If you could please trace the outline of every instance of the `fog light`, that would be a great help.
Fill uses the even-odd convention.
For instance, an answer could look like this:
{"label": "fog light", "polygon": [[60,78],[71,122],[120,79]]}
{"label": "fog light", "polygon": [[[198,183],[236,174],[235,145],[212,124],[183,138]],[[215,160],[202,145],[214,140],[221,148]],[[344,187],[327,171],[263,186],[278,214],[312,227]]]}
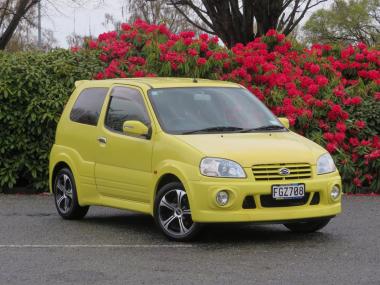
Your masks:
{"label": "fog light", "polygon": [[334,200],[335,200],[339,197],[340,193],[340,188],[336,185],[335,184],[332,188],[331,192],[330,193],[331,198]]}
{"label": "fog light", "polygon": [[216,201],[218,205],[223,206],[227,204],[229,199],[229,196],[227,191],[221,190],[223,191],[219,191],[216,195]]}

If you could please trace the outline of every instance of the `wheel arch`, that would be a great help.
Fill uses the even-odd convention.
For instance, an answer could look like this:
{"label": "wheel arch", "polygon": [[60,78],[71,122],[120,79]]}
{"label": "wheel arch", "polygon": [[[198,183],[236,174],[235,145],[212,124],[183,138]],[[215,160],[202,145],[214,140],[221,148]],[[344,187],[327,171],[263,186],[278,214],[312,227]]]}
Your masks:
{"label": "wheel arch", "polygon": [[190,189],[185,176],[180,170],[180,169],[174,167],[170,167],[166,169],[164,170],[166,171],[162,171],[159,173],[159,177],[155,182],[155,183],[151,189],[155,189],[152,191],[151,214],[153,215],[154,211],[154,207],[156,196],[160,188],[165,185],[172,182],[180,182],[183,186],[188,194],[189,202],[191,205],[192,201],[191,189]]}
{"label": "wheel arch", "polygon": [[63,156],[52,163],[52,166],[49,173],[50,174],[49,181],[49,189],[52,194],[53,190],[53,185],[55,177],[55,176],[59,170],[66,167],[67,168],[73,173],[74,177],[75,177],[74,173],[76,172],[72,162],[67,157]]}
{"label": "wheel arch", "polygon": [[172,182],[180,182],[182,185],[183,183],[175,174],[169,173],[165,173],[159,178],[156,184],[155,191],[155,197],[160,188],[161,189],[164,185],[165,185]]}
{"label": "wheel arch", "polygon": [[64,161],[58,161],[60,162],[56,163],[53,169],[52,174],[51,181],[52,185],[53,185],[56,175],[58,171],[64,168],[67,168],[71,170],[70,166]]}

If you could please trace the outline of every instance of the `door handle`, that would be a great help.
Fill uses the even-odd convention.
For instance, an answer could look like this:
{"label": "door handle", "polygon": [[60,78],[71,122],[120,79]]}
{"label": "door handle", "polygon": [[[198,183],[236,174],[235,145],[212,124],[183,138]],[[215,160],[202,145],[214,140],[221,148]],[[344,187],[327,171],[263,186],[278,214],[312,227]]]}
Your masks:
{"label": "door handle", "polygon": [[98,137],[97,139],[99,143],[106,144],[107,143],[107,139],[104,137]]}

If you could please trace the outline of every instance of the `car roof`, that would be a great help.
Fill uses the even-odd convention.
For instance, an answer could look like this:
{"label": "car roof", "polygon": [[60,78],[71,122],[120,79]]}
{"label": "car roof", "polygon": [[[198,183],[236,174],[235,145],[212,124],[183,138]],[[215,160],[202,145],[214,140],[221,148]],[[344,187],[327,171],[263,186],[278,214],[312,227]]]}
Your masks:
{"label": "car roof", "polygon": [[144,85],[147,89],[154,88],[162,88],[185,87],[241,87],[239,84],[231,82],[225,81],[216,80],[185,78],[163,77],[141,77],[139,78],[118,78],[102,80],[85,80],[77,81],[76,84],[77,87],[83,83],[86,83],[87,86],[94,84],[97,85],[100,83],[107,83],[107,85],[119,84],[123,84]]}

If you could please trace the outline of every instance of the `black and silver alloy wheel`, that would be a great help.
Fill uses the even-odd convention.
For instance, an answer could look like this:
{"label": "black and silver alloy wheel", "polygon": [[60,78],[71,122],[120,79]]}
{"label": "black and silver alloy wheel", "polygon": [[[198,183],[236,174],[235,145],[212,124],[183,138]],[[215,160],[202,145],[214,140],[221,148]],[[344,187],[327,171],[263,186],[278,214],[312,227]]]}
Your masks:
{"label": "black and silver alloy wheel", "polygon": [[155,218],[157,223],[167,237],[173,240],[181,241],[190,240],[198,233],[200,226],[198,223],[194,223],[191,216],[191,212],[187,194],[182,185],[177,182],[173,182],[164,186],[159,192],[156,198],[155,207]]}
{"label": "black and silver alloy wheel", "polygon": [[89,208],[88,206],[80,206],[78,202],[76,184],[72,172],[67,168],[61,168],[57,173],[54,180],[53,189],[55,204],[59,215],[65,219],[80,219],[84,217],[87,213]]}
{"label": "black and silver alloy wheel", "polygon": [[169,191],[163,195],[160,201],[159,208],[159,217],[161,225],[168,231],[175,235],[179,234],[182,235],[188,233],[193,225],[193,221],[191,219],[191,212],[189,208],[189,204],[187,199],[187,195],[185,191],[181,189],[174,189]]}
{"label": "black and silver alloy wheel", "polygon": [[73,205],[73,188],[72,183],[68,175],[64,173],[57,177],[56,184],[56,195],[55,193],[56,204],[60,212],[64,214],[67,214]]}

